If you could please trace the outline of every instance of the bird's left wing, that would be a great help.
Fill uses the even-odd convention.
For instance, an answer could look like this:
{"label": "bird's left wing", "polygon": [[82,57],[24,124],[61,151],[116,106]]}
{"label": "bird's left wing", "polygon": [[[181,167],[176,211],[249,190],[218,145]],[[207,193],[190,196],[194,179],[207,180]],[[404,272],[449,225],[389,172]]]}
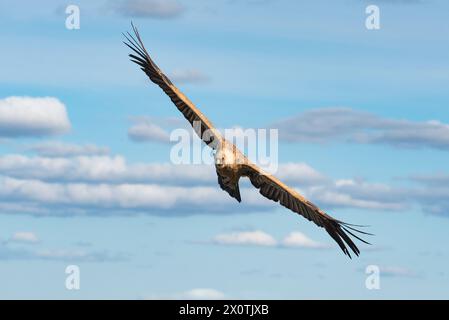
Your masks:
{"label": "bird's left wing", "polygon": [[348,234],[365,243],[368,243],[352,233],[350,230],[365,234],[369,234],[353,228],[352,225],[343,222],[333,218],[321,210],[315,205],[297,192],[284,184],[272,175],[268,175],[255,165],[249,162],[243,165],[242,174],[248,177],[254,187],[258,188],[260,193],[267,198],[279,203],[283,206],[301,215],[307,219],[314,222],[318,227],[323,227],[336,242],[345,254],[351,257],[347,246],[358,256],[360,252]]}
{"label": "bird's left wing", "polygon": [[157,84],[169,97],[179,110],[189,122],[201,139],[214,150],[223,139],[220,133],[204,115],[200,111],[168,78],[153,61],[145,48],[138,31],[136,27],[133,25],[134,36],[129,33],[123,34],[128,42],[124,42],[134,53],[129,55],[132,61],[140,66],[153,83]]}

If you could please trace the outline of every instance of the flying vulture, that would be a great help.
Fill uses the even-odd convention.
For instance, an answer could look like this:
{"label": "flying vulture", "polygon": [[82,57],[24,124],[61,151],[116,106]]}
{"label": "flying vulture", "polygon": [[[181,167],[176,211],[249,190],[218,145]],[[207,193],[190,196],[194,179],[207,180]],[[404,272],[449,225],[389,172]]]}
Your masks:
{"label": "flying vulture", "polygon": [[232,143],[224,139],[220,133],[195,105],[172,83],[153,61],[145,48],[137,28],[132,24],[134,36],[128,32],[124,35],[126,39],[125,44],[134,52],[129,55],[131,61],[139,65],[152,82],[158,85],[171,100],[192,126],[201,139],[210,147],[215,150],[215,165],[220,187],[240,203],[241,199],[238,182],[241,176],[248,177],[253,186],[265,197],[272,200],[312,221],[318,226],[324,228],[347,256],[351,257],[347,245],[357,257],[360,251],[349,235],[363,242],[369,244],[354,233],[370,234],[354,228],[363,226],[349,224],[336,219],[327,214],[300,194],[280,181],[275,177],[264,172],[256,165],[249,161],[245,155]]}

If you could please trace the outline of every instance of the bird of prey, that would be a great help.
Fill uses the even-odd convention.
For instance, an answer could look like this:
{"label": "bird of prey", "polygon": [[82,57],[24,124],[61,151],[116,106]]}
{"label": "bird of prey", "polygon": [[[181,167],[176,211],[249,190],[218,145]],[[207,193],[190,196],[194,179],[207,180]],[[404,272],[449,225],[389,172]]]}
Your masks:
{"label": "bird of prey", "polygon": [[301,215],[318,226],[324,228],[347,256],[351,257],[347,245],[357,257],[361,253],[350,237],[350,235],[363,242],[369,244],[354,233],[370,234],[354,228],[361,226],[345,223],[330,216],[293,189],[283,183],[273,176],[265,173],[256,165],[249,161],[245,155],[232,143],[226,140],[203,114],[167,77],[152,60],[144,45],[136,27],[132,25],[134,36],[128,32],[124,35],[126,39],[125,44],[134,52],[129,55],[131,61],[139,65],[152,82],[160,87],[192,126],[201,139],[210,147],[214,149],[215,165],[220,187],[240,203],[241,199],[238,182],[241,177],[248,177],[253,186],[264,196]]}

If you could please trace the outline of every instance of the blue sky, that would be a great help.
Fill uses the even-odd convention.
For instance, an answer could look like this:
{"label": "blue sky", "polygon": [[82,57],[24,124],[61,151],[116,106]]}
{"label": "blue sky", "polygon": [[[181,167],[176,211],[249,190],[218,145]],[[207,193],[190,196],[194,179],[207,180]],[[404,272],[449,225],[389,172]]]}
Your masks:
{"label": "blue sky", "polygon": [[[38,4],[4,0],[0,5],[0,29],[2,52],[0,66],[0,298],[211,298],[320,299],[337,298],[384,299],[411,298],[449,298],[449,253],[445,245],[449,240],[449,119],[448,2],[435,0],[371,1],[351,0],[329,1],[246,0],[86,1],[70,2],[42,1]],[[242,204],[238,204],[217,187],[213,168],[195,165],[179,168],[170,164],[170,146],[163,138],[174,128],[185,126],[179,113],[166,96],[127,58],[128,50],[122,43],[122,32],[129,30],[131,19],[138,27],[146,46],[160,66],[217,127],[279,128],[279,177],[302,192],[335,217],[350,222],[370,225],[372,247],[361,245],[361,257],[349,260],[336,248],[326,232],[284,208],[264,200],[246,183],[242,184]],[[78,264],[81,274],[81,290],[66,290],[65,267]],[[71,3],[80,7],[80,30],[65,29],[65,7]],[[365,8],[370,4],[379,5],[381,30],[365,29]],[[380,290],[367,290],[365,268],[371,264],[380,267]],[[132,133],[136,125],[141,125],[145,133],[136,138]]]}

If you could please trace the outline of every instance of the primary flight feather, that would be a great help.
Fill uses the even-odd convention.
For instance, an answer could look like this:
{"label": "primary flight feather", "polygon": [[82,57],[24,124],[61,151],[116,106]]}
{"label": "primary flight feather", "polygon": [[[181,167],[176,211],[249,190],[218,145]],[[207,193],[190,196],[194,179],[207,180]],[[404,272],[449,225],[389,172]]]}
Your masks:
{"label": "primary flight feather", "polygon": [[123,42],[134,52],[129,55],[132,61],[140,66],[153,83],[157,84],[167,95],[192,126],[200,138],[209,146],[215,150],[215,163],[219,186],[240,203],[239,179],[243,176],[249,178],[253,186],[257,188],[262,195],[301,215],[318,226],[323,227],[336,242],[345,254],[351,257],[348,246],[357,256],[361,253],[350,237],[354,237],[362,242],[368,243],[352,232],[368,234],[354,228],[354,225],[348,224],[331,217],[293,189],[287,186],[273,176],[264,172],[257,166],[249,161],[245,155],[233,144],[226,140],[212,124],[200,111],[165,75],[153,61],[144,46],[137,28],[132,25],[134,36],[129,33],[124,35],[127,41]]}

